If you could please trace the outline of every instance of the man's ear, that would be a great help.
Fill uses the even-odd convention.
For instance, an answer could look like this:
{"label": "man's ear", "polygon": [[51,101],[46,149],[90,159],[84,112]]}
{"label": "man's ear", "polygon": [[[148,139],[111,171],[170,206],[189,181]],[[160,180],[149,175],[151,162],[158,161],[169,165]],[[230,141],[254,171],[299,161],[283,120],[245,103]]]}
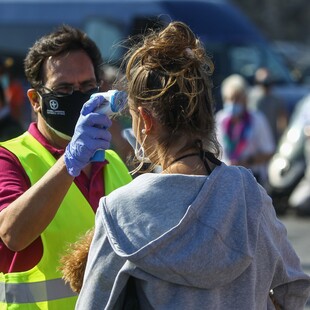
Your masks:
{"label": "man's ear", "polygon": [[27,95],[30,102],[35,113],[36,113],[40,112],[41,108],[40,101],[40,97],[38,93],[35,89],[30,89],[27,91]]}
{"label": "man's ear", "polygon": [[152,129],[153,129],[154,121],[153,117],[149,111],[142,107],[138,107],[139,112],[144,124],[145,134],[149,134]]}

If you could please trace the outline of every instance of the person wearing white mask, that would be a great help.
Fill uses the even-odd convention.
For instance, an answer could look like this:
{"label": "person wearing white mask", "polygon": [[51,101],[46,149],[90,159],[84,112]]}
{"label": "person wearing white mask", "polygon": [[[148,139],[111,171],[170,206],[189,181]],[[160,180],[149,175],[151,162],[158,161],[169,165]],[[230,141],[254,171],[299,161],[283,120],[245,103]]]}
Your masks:
{"label": "person wearing white mask", "polygon": [[237,74],[233,74],[225,79],[222,83],[221,90],[223,101],[223,109],[217,112],[216,116],[217,128],[217,136],[222,148],[223,156],[223,160],[226,164],[242,166],[249,168],[257,179],[263,186],[267,186],[268,182],[267,177],[267,164],[275,150],[275,144],[270,127],[265,117],[261,112],[251,111],[247,108],[248,96],[247,97],[248,86],[247,81],[241,76]]}

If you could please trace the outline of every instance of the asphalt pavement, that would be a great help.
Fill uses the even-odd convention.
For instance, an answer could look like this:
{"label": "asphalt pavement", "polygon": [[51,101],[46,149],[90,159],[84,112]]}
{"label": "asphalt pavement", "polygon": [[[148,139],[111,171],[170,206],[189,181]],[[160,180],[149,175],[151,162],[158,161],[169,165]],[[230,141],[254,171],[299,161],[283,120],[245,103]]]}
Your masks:
{"label": "asphalt pavement", "polygon": [[[292,244],[301,261],[302,268],[306,273],[310,275],[310,217],[297,217],[293,211],[289,210],[286,215],[280,216],[279,215],[279,219],[283,222],[287,229],[288,237]],[[310,310],[310,297],[307,303],[307,305],[305,309]]]}

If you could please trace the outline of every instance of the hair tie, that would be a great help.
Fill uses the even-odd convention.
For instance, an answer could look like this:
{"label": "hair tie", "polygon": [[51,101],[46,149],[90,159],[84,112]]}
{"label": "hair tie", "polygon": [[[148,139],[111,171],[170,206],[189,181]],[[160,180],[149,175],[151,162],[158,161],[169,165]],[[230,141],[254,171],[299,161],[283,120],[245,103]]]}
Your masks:
{"label": "hair tie", "polygon": [[192,49],[188,47],[186,48],[185,49],[184,54],[185,54],[187,58],[194,59],[195,55]]}

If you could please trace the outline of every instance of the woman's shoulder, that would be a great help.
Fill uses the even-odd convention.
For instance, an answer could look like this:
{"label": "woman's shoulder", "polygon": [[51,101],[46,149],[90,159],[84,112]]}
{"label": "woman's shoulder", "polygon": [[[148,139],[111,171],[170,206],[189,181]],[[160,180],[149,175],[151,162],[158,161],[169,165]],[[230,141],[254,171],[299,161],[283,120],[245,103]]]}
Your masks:
{"label": "woman's shoulder", "polygon": [[231,175],[235,177],[255,179],[253,174],[251,170],[242,166],[230,165],[225,164],[227,163],[222,162],[221,167],[220,165],[221,173],[223,173],[229,175]]}
{"label": "woman's shoulder", "polygon": [[155,195],[156,191],[164,189],[172,190],[175,188],[181,187],[185,183],[187,184],[200,182],[196,176],[177,174],[172,174],[150,173],[145,173],[133,179],[131,182],[124,186],[117,189],[110,194],[109,197],[120,196],[124,195],[128,198],[128,195],[140,195],[144,192],[147,192],[149,196]]}
{"label": "woman's shoulder", "polygon": [[139,176],[133,179],[132,181],[125,185],[116,189],[108,195],[106,197],[110,202],[115,200],[115,199],[119,200],[120,199],[131,199],[135,197],[138,193],[140,195],[142,192],[146,192],[151,191],[152,186],[157,182],[160,177],[160,175],[159,174],[151,173],[146,173],[144,174]]}
{"label": "woman's shoulder", "polygon": [[109,209],[121,210],[122,208],[139,209],[145,210],[148,206],[152,206],[152,208],[159,208],[161,204],[165,204],[167,200],[170,201],[173,196],[173,201],[183,202],[192,199],[196,192],[200,189],[206,178],[206,176],[195,176],[176,174],[147,173],[137,177],[127,184],[115,190],[110,194],[104,198],[103,202],[107,205]]}
{"label": "woman's shoulder", "polygon": [[235,166],[231,165],[231,166],[222,163],[220,167],[219,177],[217,178],[216,183],[230,191],[236,191],[240,193],[240,196],[242,191],[244,196],[249,196],[256,197],[255,199],[261,200],[263,195],[267,195],[265,190],[257,181],[251,170],[242,166]]}

